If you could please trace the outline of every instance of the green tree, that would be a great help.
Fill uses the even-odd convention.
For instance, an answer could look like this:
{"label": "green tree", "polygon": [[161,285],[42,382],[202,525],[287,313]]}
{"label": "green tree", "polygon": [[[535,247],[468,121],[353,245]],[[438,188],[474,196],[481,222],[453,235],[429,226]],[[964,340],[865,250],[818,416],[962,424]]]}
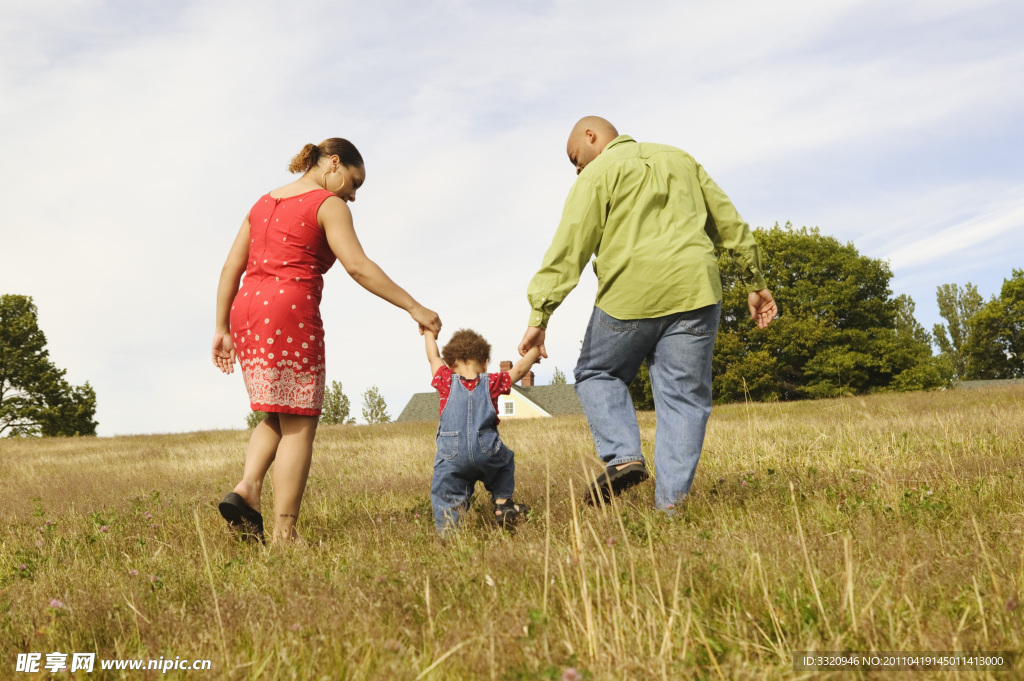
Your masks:
{"label": "green tree", "polygon": [[916,319],[915,314],[916,305],[910,296],[906,294],[901,294],[894,299],[895,309],[895,327],[898,335],[928,345],[932,345],[932,337]]}
{"label": "green tree", "polygon": [[258,426],[261,422],[267,418],[268,414],[261,411],[251,411],[246,418],[246,424],[249,429],[252,429]]}
{"label": "green tree", "polygon": [[759,329],[749,320],[747,293],[733,259],[724,252],[718,257],[723,286],[722,317],[713,360],[713,390],[717,401],[767,400],[833,396],[882,390],[928,388],[944,384],[940,363],[935,362],[925,332],[913,318],[913,301],[908,297],[893,298],[889,285],[892,274],[886,262],[860,255],[851,243],[844,244],[814,228],[794,229],[790,224],[754,231],[764,253],[763,273],[780,308],[780,317],[766,329]]}
{"label": "green tree", "polygon": [[88,382],[81,386],[72,386],[64,378],[66,371],[58,368],[50,361],[45,336],[38,326],[38,312],[30,297],[4,294],[0,299],[0,435],[19,436],[31,435],[56,436],[95,435],[97,423],[93,418],[96,410],[96,395]]}
{"label": "green tree", "polygon": [[1024,269],[1013,269],[1011,278],[1004,280],[999,297],[994,297],[969,320],[970,331],[967,340],[963,347],[965,357],[966,377],[973,379],[1000,379],[1024,377]]}
{"label": "green tree", "polygon": [[932,337],[914,317],[915,305],[910,295],[902,294],[894,300],[895,306],[896,344],[892,350],[905,353],[904,362],[912,365],[894,377],[888,388],[897,391],[920,390],[949,384],[952,374],[952,368],[947,358],[932,356]]}
{"label": "green tree", "polygon": [[566,375],[559,369],[555,366],[550,385],[567,385],[567,380]]}
{"label": "green tree", "polygon": [[349,398],[342,392],[342,384],[337,381],[332,381],[330,386],[325,393],[322,410],[320,418],[320,423],[327,424],[351,424],[355,422],[350,416],[350,403]]}
{"label": "green tree", "polygon": [[387,406],[376,385],[367,389],[363,394],[362,411],[362,415],[368,424],[385,423],[390,422],[391,418],[387,411]]}
{"label": "green tree", "polygon": [[642,363],[635,378],[628,386],[635,410],[649,411],[654,409],[654,403],[649,371],[646,358]]}
{"label": "green tree", "polygon": [[962,290],[957,284],[944,284],[937,287],[937,300],[940,316],[947,321],[945,325],[935,324],[933,328],[936,343],[942,355],[951,366],[955,377],[962,379],[967,377],[967,355],[965,348],[970,332],[970,321],[981,309],[985,304],[975,285],[968,282]]}

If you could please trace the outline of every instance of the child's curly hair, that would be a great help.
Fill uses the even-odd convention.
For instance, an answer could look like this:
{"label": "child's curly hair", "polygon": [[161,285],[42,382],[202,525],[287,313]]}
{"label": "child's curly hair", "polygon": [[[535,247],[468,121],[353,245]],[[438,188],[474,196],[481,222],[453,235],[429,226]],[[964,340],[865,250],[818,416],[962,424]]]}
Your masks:
{"label": "child's curly hair", "polygon": [[442,350],[442,358],[449,367],[453,367],[456,361],[462,361],[475,360],[482,365],[486,365],[490,357],[491,346],[484,338],[474,331],[467,329],[460,329],[454,333],[452,337]]}

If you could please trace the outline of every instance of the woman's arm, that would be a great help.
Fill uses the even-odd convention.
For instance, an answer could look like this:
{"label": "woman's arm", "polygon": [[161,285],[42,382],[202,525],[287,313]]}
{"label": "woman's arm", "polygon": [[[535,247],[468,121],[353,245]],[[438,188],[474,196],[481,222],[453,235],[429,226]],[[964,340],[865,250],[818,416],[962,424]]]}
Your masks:
{"label": "woman's arm", "polygon": [[427,357],[430,364],[431,376],[433,377],[437,371],[444,363],[440,355],[434,334],[431,330],[426,330],[423,334],[425,338],[425,345]]}
{"label": "woman's arm", "polygon": [[317,216],[325,231],[330,247],[349,275],[362,287],[392,304],[408,312],[419,325],[421,334],[428,329],[436,335],[440,331],[441,322],[437,314],[421,305],[407,292],[399,286],[373,261],[366,256],[355,233],[350,210],[345,202],[335,197],[330,197],[322,203]]}
{"label": "woman's arm", "polygon": [[215,333],[212,345],[212,358],[215,365],[223,372],[228,374],[232,373],[235,359],[235,350],[230,334],[230,309],[231,303],[238,290],[240,279],[246,268],[248,253],[250,227],[248,215],[243,222],[230,250],[220,276],[217,292],[216,306]]}

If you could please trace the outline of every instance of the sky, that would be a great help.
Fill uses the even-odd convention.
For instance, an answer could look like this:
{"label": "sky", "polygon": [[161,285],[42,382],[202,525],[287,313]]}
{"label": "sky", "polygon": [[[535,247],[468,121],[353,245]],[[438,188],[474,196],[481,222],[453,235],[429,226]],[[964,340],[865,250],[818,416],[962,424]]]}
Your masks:
{"label": "sky", "polygon": [[[249,408],[240,372],[224,376],[210,362],[217,282],[227,251],[248,209],[263,193],[292,181],[286,163],[304,144],[339,135],[356,143],[366,162],[366,181],[351,209],[366,254],[444,322],[441,344],[458,328],[475,328],[492,344],[492,362],[514,358],[530,313],[525,290],[550,241],[576,174],[564,151],[569,128],[583,115],[601,115],[637,140],[675,145],[695,155],[752,226],[809,225],[891,265],[893,294],[910,293],[925,329],[939,322],[935,289],[943,283],[974,283],[987,300],[1024,260],[1024,86],[1024,5],[1016,0],[714,2],[573,0],[502,3],[449,0],[341,2],[31,0],[6,3],[0,13],[0,293],[32,296],[53,361],[74,385],[89,381],[96,392],[100,436],[242,428]],[[323,303],[328,381],[340,380],[358,418],[363,392],[375,384],[396,417],[413,393],[431,390],[423,342],[409,316],[358,287],[338,264],[326,276]],[[556,366],[571,377],[597,286],[588,270],[547,327],[549,358],[535,368],[538,384],[547,384]]]}

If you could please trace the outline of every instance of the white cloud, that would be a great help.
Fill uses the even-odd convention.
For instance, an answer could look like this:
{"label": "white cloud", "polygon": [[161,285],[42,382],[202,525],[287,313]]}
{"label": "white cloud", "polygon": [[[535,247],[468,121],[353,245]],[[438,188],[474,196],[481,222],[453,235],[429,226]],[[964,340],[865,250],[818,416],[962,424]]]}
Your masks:
{"label": "white cloud", "polygon": [[[982,212],[960,220],[949,226],[939,228],[936,224],[928,225],[927,233],[914,235],[911,241],[896,248],[889,256],[893,267],[900,269],[919,268],[952,254],[963,254],[979,248],[1004,250],[1011,242],[1019,245],[1020,237],[1007,239],[1009,233],[1024,228],[1024,187],[1019,187],[1013,194],[998,199],[989,205],[980,207]],[[957,195],[966,200],[977,195],[965,192]]]}
{"label": "white cloud", "polygon": [[[198,2],[140,6],[70,1],[23,4],[0,18],[0,221],[0,291],[33,295],[55,360],[77,384],[89,379],[97,390],[101,434],[240,426],[247,407],[240,377],[219,378],[207,359],[217,274],[237,226],[258,195],[287,181],[284,165],[303,143],[341,134],[356,142],[367,161],[368,180],[353,208],[362,245],[401,285],[443,314],[446,333],[471,325],[491,340],[497,360],[512,356],[526,318],[525,288],[549,241],[574,174],[564,155],[565,133],[579,114],[602,113],[636,138],[682,145],[705,164],[752,222],[805,218],[879,258],[889,254],[904,280],[959,248],[957,225],[972,232],[979,248],[997,248],[1020,215],[1020,201],[1004,198],[1024,181],[1018,169],[994,184],[949,164],[933,183],[914,180],[914,156],[986,131],[1016,141],[1023,94],[1013,84],[1024,63],[1020,13],[1012,3],[785,3],[581,3],[382,2],[365,5]],[[342,380],[357,412],[362,391],[376,383],[396,416],[410,395],[430,386],[420,340],[407,316],[363,292],[337,267],[328,275],[323,310],[328,338],[329,378]],[[588,271],[548,329],[551,360],[536,371],[543,379],[557,365],[571,375],[595,290]],[[850,186],[847,174],[823,181],[855,158],[890,165],[889,180]],[[956,202],[956,188],[975,187],[983,200]]]}

